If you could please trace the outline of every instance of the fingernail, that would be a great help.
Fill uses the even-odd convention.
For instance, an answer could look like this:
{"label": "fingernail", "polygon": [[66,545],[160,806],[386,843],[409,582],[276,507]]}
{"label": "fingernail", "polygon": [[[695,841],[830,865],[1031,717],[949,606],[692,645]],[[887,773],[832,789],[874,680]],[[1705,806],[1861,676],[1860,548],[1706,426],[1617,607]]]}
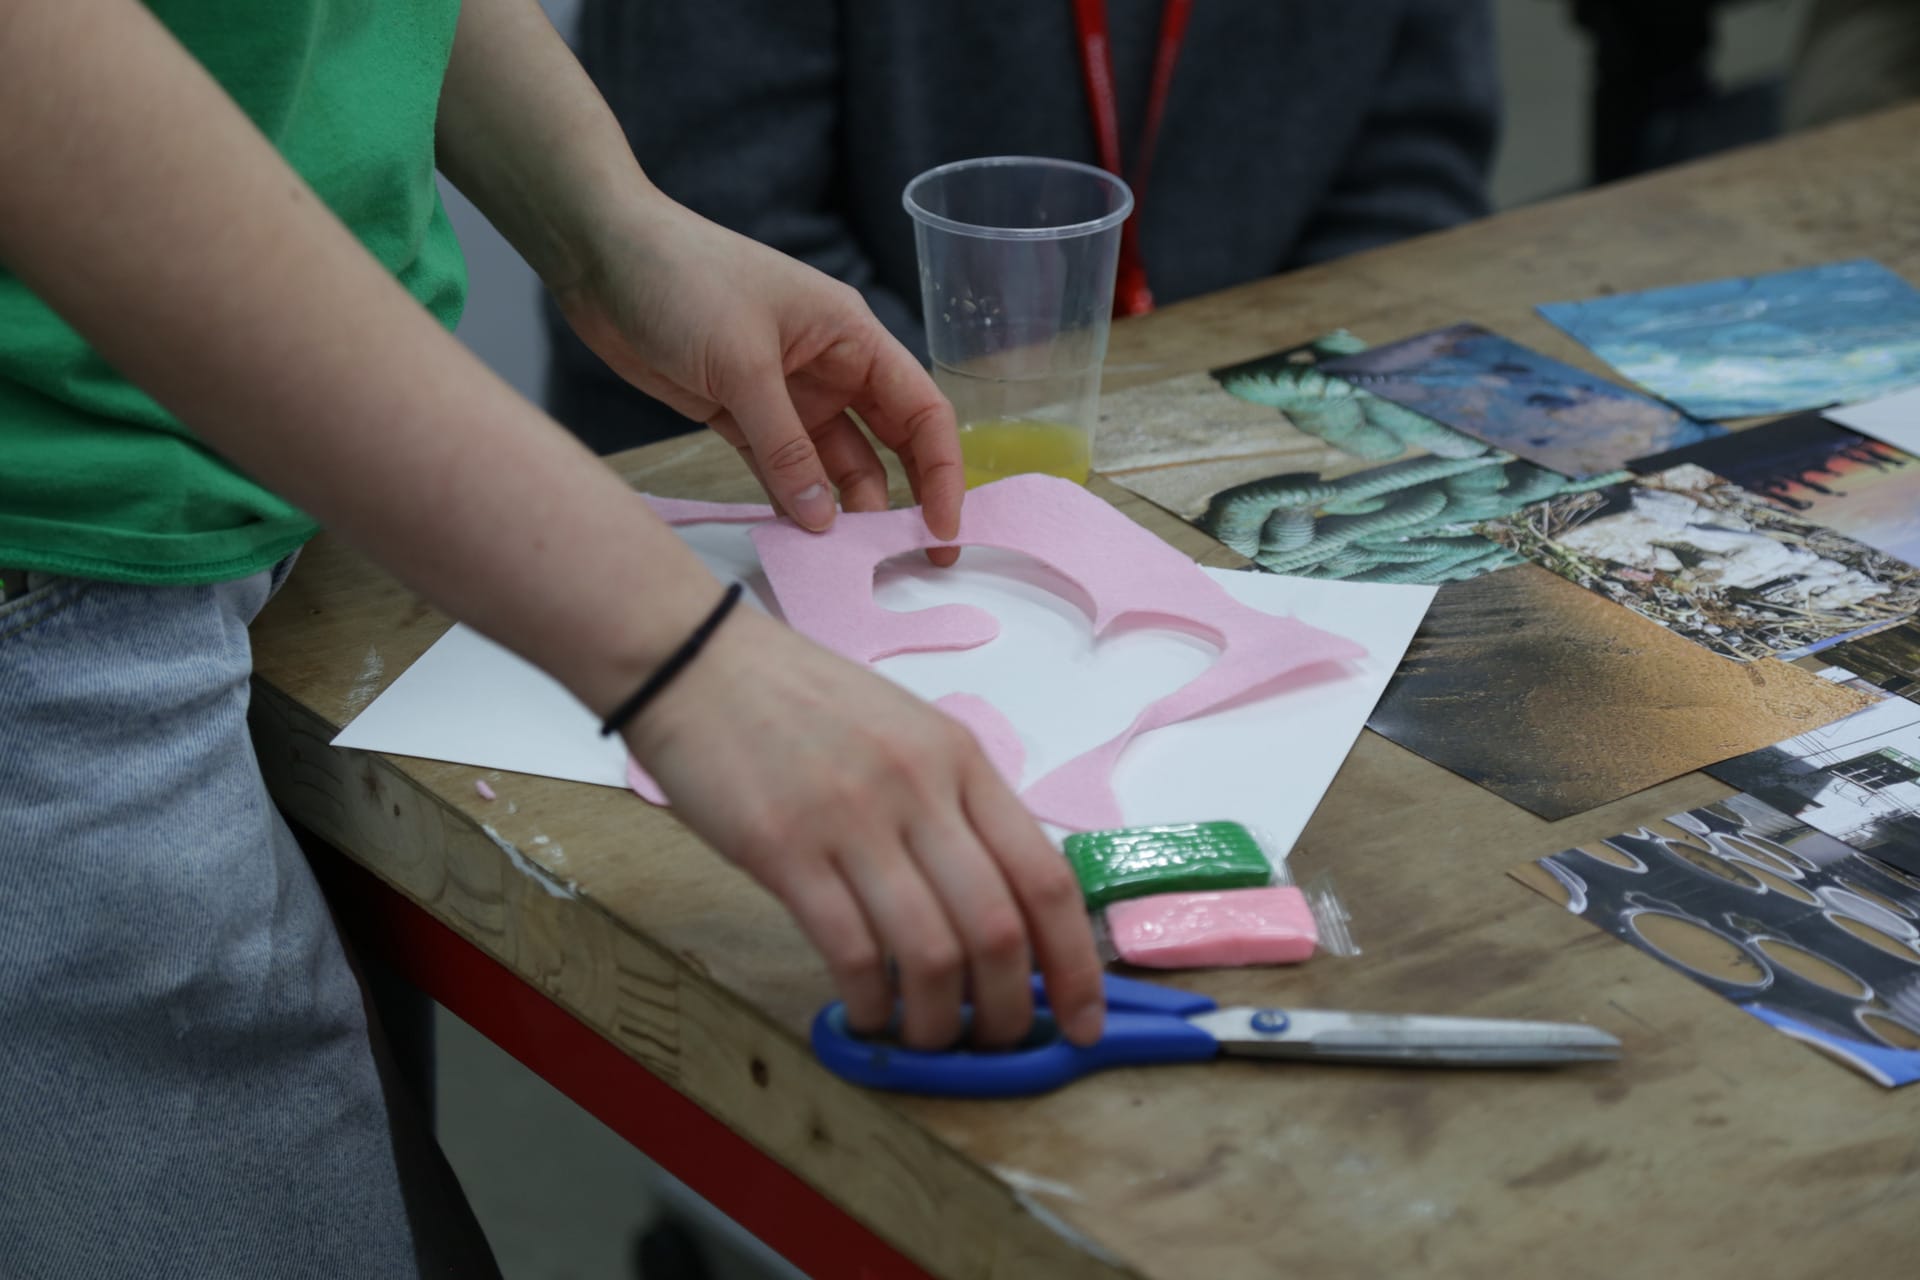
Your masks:
{"label": "fingernail", "polygon": [[1064,1028],[1067,1038],[1077,1044],[1090,1045],[1100,1038],[1104,1028],[1105,1006],[1097,1001],[1082,1005],[1065,1021]]}
{"label": "fingernail", "polygon": [[810,530],[819,531],[826,529],[833,521],[836,510],[834,500],[826,485],[816,483],[794,495],[791,512],[796,521]]}

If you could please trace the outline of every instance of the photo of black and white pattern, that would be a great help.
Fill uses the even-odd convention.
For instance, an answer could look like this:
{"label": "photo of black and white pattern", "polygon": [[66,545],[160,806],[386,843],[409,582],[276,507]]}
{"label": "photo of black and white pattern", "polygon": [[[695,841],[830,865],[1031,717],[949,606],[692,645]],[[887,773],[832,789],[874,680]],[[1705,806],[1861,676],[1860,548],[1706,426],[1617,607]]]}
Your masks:
{"label": "photo of black and white pattern", "polygon": [[1705,771],[1802,823],[1911,874],[1920,875],[1920,706],[1903,698],[1887,698],[1852,715],[1802,732],[1782,742],[1705,766]]}
{"label": "photo of black and white pattern", "polygon": [[1920,1080],[1920,880],[1873,859],[1743,793],[1606,840],[1554,854],[1515,872],[1517,878],[1564,903],[1566,908],[1690,977],[1786,1035],[1806,1042],[1889,1088]]}

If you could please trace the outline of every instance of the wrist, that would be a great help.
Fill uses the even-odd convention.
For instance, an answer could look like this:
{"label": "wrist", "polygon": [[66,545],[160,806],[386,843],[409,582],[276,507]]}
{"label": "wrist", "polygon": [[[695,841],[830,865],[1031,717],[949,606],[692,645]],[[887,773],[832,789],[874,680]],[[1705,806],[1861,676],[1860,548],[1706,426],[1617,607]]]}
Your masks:
{"label": "wrist", "polygon": [[554,673],[602,725],[664,669],[686,642],[711,615],[723,597],[723,585],[702,574],[704,581],[692,586],[645,593],[638,608],[609,610],[597,619],[590,634],[575,636],[564,653],[533,660]]}
{"label": "wrist", "polygon": [[656,188],[636,164],[630,162],[621,173],[600,175],[597,180],[582,182],[577,196],[565,202],[568,214],[555,229],[553,247],[538,261],[529,260],[544,286],[565,309],[595,300],[621,275],[617,264],[638,254],[645,254],[679,207]]}
{"label": "wrist", "polygon": [[610,736],[622,730],[647,710],[684,670],[694,662],[741,599],[745,587],[736,580],[726,587],[718,603],[677,648],[658,664],[637,689],[602,718],[601,736]]}
{"label": "wrist", "polygon": [[675,743],[719,719],[739,719],[740,706],[731,701],[743,696],[757,705],[759,696],[745,691],[763,671],[770,654],[777,652],[781,636],[766,634],[770,631],[785,632],[783,625],[744,602],[728,614],[685,668],[619,731],[634,758],[650,769],[673,752]]}

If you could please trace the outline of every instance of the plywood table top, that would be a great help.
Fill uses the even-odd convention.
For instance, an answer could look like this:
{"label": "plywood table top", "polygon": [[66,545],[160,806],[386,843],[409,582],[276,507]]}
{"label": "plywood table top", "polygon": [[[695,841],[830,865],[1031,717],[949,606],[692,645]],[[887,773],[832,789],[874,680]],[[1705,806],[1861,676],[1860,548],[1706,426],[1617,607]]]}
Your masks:
{"label": "plywood table top", "polygon": [[[1729,789],[1697,774],[1550,825],[1368,732],[1351,755],[1295,853],[1303,870],[1335,872],[1366,954],[1283,970],[1195,974],[1185,983],[1221,1000],[1591,1021],[1623,1037],[1623,1063],[1545,1075],[1229,1063],[1109,1072],[1042,1099],[985,1104],[883,1097],[843,1085],[812,1062],[803,1032],[830,989],[824,969],[776,903],[658,810],[615,790],[328,748],[331,734],[444,631],[446,620],[359,556],[323,536],[257,626],[256,725],[269,782],[285,809],[486,950],[940,1277],[1486,1276],[1817,1276],[1879,1273],[1920,1246],[1920,1088],[1888,1092],[1859,1079],[1510,880],[1514,864],[1725,796]],[[1238,361],[1344,326],[1379,343],[1466,318],[1591,369],[1597,362],[1530,311],[1533,303],[1869,255],[1920,281],[1920,106],[1803,135],[1187,303],[1115,327],[1108,389]],[[636,487],[672,496],[747,501],[758,495],[729,448],[698,435],[610,459]],[[1097,480],[1096,489],[1135,519],[1208,564],[1234,564],[1232,554],[1142,500]],[[501,798],[483,802],[472,784],[485,775]]]}

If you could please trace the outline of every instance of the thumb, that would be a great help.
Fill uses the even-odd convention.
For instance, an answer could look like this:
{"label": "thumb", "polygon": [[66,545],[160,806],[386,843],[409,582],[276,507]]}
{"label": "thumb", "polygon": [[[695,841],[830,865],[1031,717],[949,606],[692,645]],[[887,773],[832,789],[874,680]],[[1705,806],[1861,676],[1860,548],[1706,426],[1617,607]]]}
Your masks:
{"label": "thumb", "polygon": [[724,405],[751,451],[764,487],[776,505],[804,527],[817,533],[831,526],[836,513],[835,500],[815,445],[797,415],[785,381],[777,367],[767,367],[747,377]]}

